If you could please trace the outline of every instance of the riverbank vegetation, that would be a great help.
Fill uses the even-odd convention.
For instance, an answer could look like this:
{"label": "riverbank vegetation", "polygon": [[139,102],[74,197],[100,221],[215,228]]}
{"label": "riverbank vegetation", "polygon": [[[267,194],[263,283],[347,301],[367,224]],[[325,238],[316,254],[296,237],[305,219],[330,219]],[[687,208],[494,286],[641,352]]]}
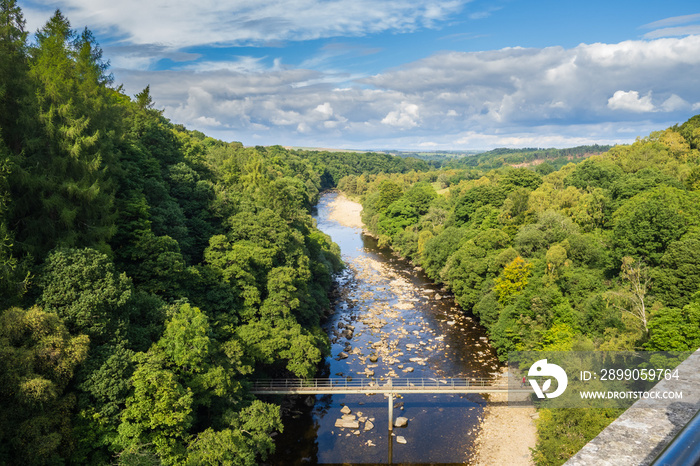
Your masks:
{"label": "riverbank vegetation", "polygon": [[[554,171],[541,169],[542,165],[516,168],[507,165],[491,170],[478,169],[372,176],[362,180],[352,175],[340,181],[339,188],[362,199],[364,224],[382,242],[422,267],[432,279],[450,288],[461,307],[478,317],[503,361],[509,352],[519,350],[643,350],[682,351],[700,348],[700,178],[700,115],[684,123],[649,135],[628,146],[615,146],[608,151]],[[539,421],[539,441],[535,455],[539,464],[560,464],[620,413],[607,410],[561,410],[544,412]]]}

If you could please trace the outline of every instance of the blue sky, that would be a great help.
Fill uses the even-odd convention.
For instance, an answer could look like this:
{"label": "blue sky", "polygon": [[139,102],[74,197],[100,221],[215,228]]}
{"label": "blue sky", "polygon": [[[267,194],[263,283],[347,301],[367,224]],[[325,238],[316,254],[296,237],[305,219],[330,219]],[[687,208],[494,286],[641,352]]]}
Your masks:
{"label": "blue sky", "polygon": [[56,8],[60,8],[76,29],[91,28],[111,62],[115,80],[132,96],[149,84],[156,104],[173,121],[221,139],[252,145],[280,145],[368,149],[451,150],[503,147],[564,147],[596,143],[607,144],[624,143],[700,114],[700,7],[695,0],[642,1],[410,0],[201,0],[197,2],[177,0],[19,0],[31,32],[42,26]]}

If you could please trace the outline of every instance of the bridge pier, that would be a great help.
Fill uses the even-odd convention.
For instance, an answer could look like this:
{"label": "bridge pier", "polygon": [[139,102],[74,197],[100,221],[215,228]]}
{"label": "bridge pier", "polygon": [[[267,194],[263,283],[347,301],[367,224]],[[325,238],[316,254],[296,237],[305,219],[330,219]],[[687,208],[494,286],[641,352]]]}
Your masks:
{"label": "bridge pier", "polygon": [[388,428],[389,432],[393,432],[393,393],[390,393],[388,399]]}
{"label": "bridge pier", "polygon": [[[393,399],[394,393],[390,391],[388,399],[388,429],[390,433],[393,431]],[[387,386],[391,388],[392,386],[392,380],[393,379],[389,378],[387,384]]]}

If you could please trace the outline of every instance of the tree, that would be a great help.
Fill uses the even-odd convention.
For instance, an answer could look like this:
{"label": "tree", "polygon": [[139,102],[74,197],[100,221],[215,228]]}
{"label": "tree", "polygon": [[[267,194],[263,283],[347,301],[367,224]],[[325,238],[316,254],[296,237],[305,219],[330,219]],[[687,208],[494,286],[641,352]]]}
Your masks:
{"label": "tree", "polygon": [[643,192],[626,201],[613,215],[613,229],[616,252],[619,260],[623,256],[641,257],[652,266],[657,266],[667,248],[672,242],[676,241],[691,227],[698,224],[700,220],[700,199],[696,194],[665,186],[661,186],[648,191]]}
{"label": "tree", "polygon": [[564,183],[578,188],[587,189],[598,188],[609,189],[613,183],[624,175],[623,170],[613,162],[606,158],[594,157],[579,163],[572,173],[564,179]]}
{"label": "tree", "polygon": [[647,293],[650,284],[649,269],[642,261],[638,261],[631,257],[625,256],[622,261],[622,265],[620,277],[623,281],[622,288],[616,291],[611,291],[606,293],[606,297],[609,303],[616,307],[626,315],[630,316],[636,324],[643,330],[644,334],[648,334],[648,316]]}
{"label": "tree", "polygon": [[26,52],[26,42],[25,21],[21,11],[15,0],[0,0],[0,140],[4,140],[11,152],[20,154],[27,131],[24,120],[25,102],[30,92],[28,84],[28,66]]}
{"label": "tree", "polygon": [[77,368],[87,357],[89,338],[85,335],[71,335],[56,313],[46,312],[36,306],[30,309],[12,308],[0,313],[0,458],[9,464],[26,464],[35,465],[61,462],[61,458],[68,457],[75,444],[71,434],[71,413],[75,406],[75,396],[67,389]]}
{"label": "tree", "polygon": [[58,10],[47,24],[36,33],[37,45],[30,50],[31,55],[29,77],[35,88],[37,128],[28,140],[25,154],[20,160],[12,188],[14,201],[10,221],[23,251],[40,257],[58,245],[66,247],[88,246],[107,252],[107,242],[114,233],[114,187],[107,177],[108,170],[114,163],[113,143],[119,132],[119,107],[113,104],[114,93],[106,88],[105,64],[100,61],[101,53],[88,30],[78,36],[71,30],[69,21]]}
{"label": "tree", "polygon": [[700,348],[700,303],[697,299],[682,308],[662,308],[653,312],[649,322],[649,341],[645,344],[645,348],[652,351],[694,351]]}
{"label": "tree", "polygon": [[623,410],[613,409],[571,408],[567,409],[543,409],[539,411],[540,416],[537,425],[538,434],[537,445],[533,453],[534,460],[538,464],[545,465],[562,464],[582,448],[585,444],[596,436],[620,414]]}
{"label": "tree", "polygon": [[391,181],[383,181],[378,188],[379,197],[377,201],[374,206],[376,210],[381,212],[385,209],[392,203],[397,200],[403,195],[402,188],[397,184]]}
{"label": "tree", "polygon": [[273,431],[282,431],[283,427],[280,417],[280,410],[278,406],[256,400],[249,406],[245,408],[231,420],[231,427],[218,431],[210,428],[198,434],[196,438],[189,444],[187,461],[187,465],[214,464],[225,464],[245,466],[253,466],[259,464],[259,459],[265,460],[270,452],[274,451],[274,443],[270,435]]}
{"label": "tree", "polygon": [[458,199],[454,209],[453,220],[456,225],[460,225],[469,222],[479,207],[487,206],[500,207],[506,199],[507,193],[503,188],[493,185],[484,185],[471,188]]}
{"label": "tree", "polygon": [[556,278],[559,274],[562,268],[568,265],[567,258],[567,252],[565,248],[560,244],[555,244],[549,248],[546,255],[547,271],[552,277]]}
{"label": "tree", "polygon": [[137,358],[138,366],[131,379],[134,391],[132,396],[127,399],[126,408],[122,413],[116,443],[123,450],[121,456],[138,454],[145,444],[146,451],[152,450],[164,464],[169,465],[181,463],[185,454],[185,442],[188,437],[188,432],[193,422],[193,393],[189,388],[183,387],[173,372],[162,367],[161,356],[156,353],[140,354]]}
{"label": "tree", "polygon": [[95,344],[105,343],[120,325],[127,323],[129,318],[126,304],[132,293],[131,280],[124,274],[118,274],[108,256],[86,247],[85,249],[59,249],[52,252],[47,258],[42,277],[42,294],[39,301],[47,311],[54,312],[64,320],[67,327],[74,333],[87,333]]}
{"label": "tree", "polygon": [[450,287],[455,293],[455,298],[460,305],[465,309],[470,309],[477,303],[480,298],[482,284],[488,272],[488,262],[486,258],[486,251],[470,242],[466,243],[450,256],[444,268],[443,277],[448,283]]}
{"label": "tree", "polygon": [[662,257],[660,262],[660,266],[652,270],[653,284],[652,291],[656,298],[669,307],[681,307],[686,305],[694,294],[700,290],[700,238],[696,237],[683,238],[676,242],[671,243]]}
{"label": "tree", "polygon": [[525,287],[532,272],[532,264],[525,261],[522,257],[518,256],[504,268],[499,277],[495,279],[493,290],[498,294],[498,300],[501,304],[505,304],[511,301],[513,297],[520,293]]}
{"label": "tree", "polygon": [[500,180],[499,184],[508,192],[512,191],[518,188],[525,188],[529,190],[537,189],[542,183],[542,179],[539,174],[526,168],[512,168],[507,170],[505,176]]}

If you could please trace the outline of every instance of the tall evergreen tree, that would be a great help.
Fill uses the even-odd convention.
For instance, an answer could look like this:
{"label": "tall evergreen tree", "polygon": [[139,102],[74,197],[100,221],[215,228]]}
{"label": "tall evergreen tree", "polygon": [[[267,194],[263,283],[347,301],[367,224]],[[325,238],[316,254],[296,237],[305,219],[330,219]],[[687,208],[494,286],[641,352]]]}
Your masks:
{"label": "tall evergreen tree", "polygon": [[101,59],[101,53],[89,30],[77,37],[67,20],[58,9],[53,17],[36,33],[37,43],[30,50],[30,78],[35,88],[38,129],[28,141],[26,153],[21,160],[13,191],[14,205],[12,219],[18,242],[23,250],[39,257],[55,246],[90,246],[104,251],[108,249],[107,242],[114,230],[113,188],[108,179],[108,172],[113,159],[113,141],[119,134],[114,113],[119,107],[112,102],[114,92],[106,87],[110,77],[105,75],[106,65]]}
{"label": "tall evergreen tree", "polygon": [[0,0],[0,136],[12,152],[19,153],[21,149],[23,129],[21,111],[24,101],[28,95],[27,76],[26,40],[27,34],[24,29],[25,23],[22,13],[15,0]]}

